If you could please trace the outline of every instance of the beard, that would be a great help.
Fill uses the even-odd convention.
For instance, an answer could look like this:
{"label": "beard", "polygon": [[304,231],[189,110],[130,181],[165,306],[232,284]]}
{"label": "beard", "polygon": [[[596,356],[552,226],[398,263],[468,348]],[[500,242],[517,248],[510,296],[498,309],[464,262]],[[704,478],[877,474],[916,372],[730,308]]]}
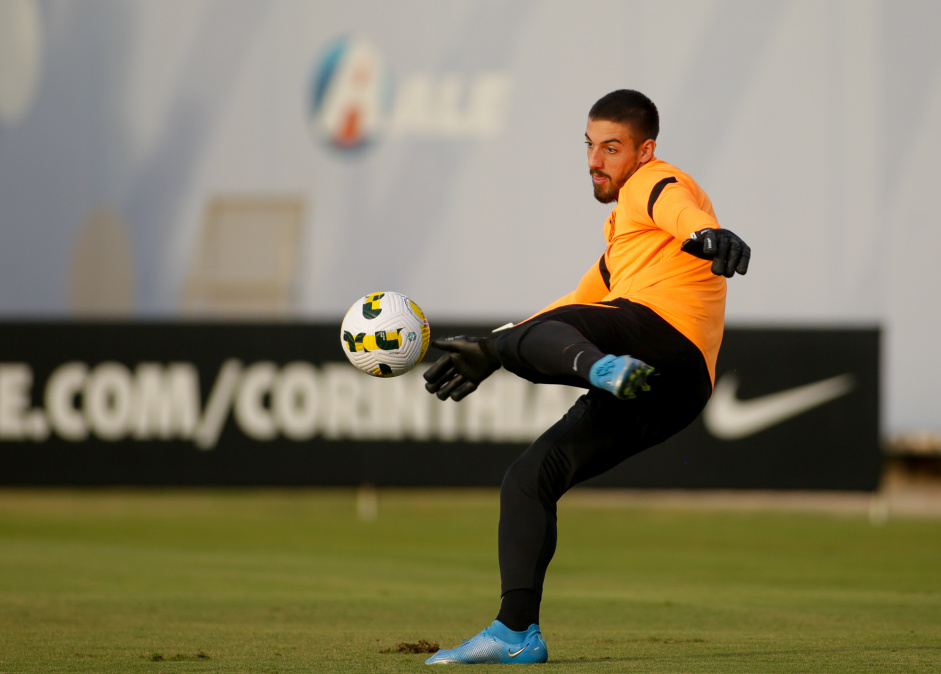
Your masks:
{"label": "beard", "polygon": [[598,172],[591,175],[602,175],[608,178],[608,181],[602,184],[593,183],[594,197],[600,202],[606,204],[617,200],[618,195],[620,188],[611,177],[606,174]]}
{"label": "beard", "polygon": [[617,201],[620,189],[625,185],[627,181],[637,170],[643,164],[637,163],[626,169],[625,172],[616,179],[609,174],[598,171],[591,170],[589,174],[607,177],[609,179],[602,185],[593,182],[594,194],[595,198],[600,202],[605,204]]}
{"label": "beard", "polygon": [[615,187],[611,181],[609,181],[603,185],[595,184],[593,185],[594,191],[594,196],[599,203],[607,204],[616,201],[619,191],[619,189]]}

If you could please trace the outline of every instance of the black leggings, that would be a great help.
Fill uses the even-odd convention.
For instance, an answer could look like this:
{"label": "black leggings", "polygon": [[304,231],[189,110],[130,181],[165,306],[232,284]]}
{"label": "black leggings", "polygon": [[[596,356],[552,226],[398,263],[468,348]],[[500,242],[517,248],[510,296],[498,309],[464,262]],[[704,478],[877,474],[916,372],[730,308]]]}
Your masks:
{"label": "black leggings", "polygon": [[[558,353],[559,344],[546,337],[553,331],[533,330],[534,326],[555,321],[576,328],[577,334],[565,327],[558,335],[580,334],[603,354],[631,355],[655,366],[655,374],[648,381],[652,389],[624,402],[599,389],[590,388],[562,418],[534,442],[508,469],[501,488],[499,535],[499,558],[503,596],[513,590],[527,590],[541,597],[546,570],[555,551],[557,536],[556,502],[572,486],[607,471],[632,456],[669,438],[695,420],[711,394],[711,383],[705,360],[696,346],[652,310],[625,300],[616,300],[603,305],[573,305],[562,307],[501,333],[496,340],[497,351],[503,367],[535,383],[557,383],[588,387],[581,376],[558,373],[567,369],[545,365],[553,350]],[[572,358],[570,350],[559,358]]]}

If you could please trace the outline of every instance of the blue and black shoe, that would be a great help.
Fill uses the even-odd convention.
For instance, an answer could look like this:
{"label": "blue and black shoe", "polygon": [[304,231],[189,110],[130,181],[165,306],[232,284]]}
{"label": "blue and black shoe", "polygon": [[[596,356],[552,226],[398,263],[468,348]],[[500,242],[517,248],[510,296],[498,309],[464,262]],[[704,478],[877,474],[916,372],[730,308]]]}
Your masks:
{"label": "blue and black shoe", "polygon": [[548,658],[547,648],[537,624],[533,624],[524,632],[512,631],[501,622],[495,620],[492,625],[453,649],[439,651],[427,660],[425,664],[529,664],[546,662]]}
{"label": "blue and black shoe", "polygon": [[610,392],[618,398],[623,400],[635,398],[638,392],[651,390],[646,380],[654,372],[654,367],[629,356],[620,356],[608,355],[595,362],[590,371],[590,380],[592,385]]}

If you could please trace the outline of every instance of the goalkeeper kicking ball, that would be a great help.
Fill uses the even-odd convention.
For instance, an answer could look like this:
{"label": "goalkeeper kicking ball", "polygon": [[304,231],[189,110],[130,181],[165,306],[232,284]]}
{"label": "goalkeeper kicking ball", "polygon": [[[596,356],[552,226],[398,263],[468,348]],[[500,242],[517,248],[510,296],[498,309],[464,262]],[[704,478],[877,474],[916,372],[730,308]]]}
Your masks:
{"label": "goalkeeper kicking ball", "polygon": [[355,302],[344,317],[341,327],[341,345],[346,356],[353,365],[365,373],[379,377],[392,377],[401,375],[413,369],[424,357],[430,341],[430,326],[424,314],[417,304],[403,294],[395,292],[377,292],[368,294]]}

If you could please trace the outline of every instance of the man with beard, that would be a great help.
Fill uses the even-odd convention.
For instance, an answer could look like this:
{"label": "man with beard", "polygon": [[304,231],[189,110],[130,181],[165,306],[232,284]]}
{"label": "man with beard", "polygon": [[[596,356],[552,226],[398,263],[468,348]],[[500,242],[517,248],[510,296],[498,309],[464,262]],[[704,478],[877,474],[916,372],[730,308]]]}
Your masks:
{"label": "man with beard", "polygon": [[617,202],[604,226],[606,250],[580,281],[575,290],[532,317],[487,338],[453,337],[432,342],[446,354],[424,373],[427,391],[459,402],[500,366],[535,383],[565,384],[589,389],[558,422],[544,433],[508,469],[501,488],[498,545],[502,589],[500,610],[493,624],[458,647],[437,652],[426,663],[544,663],[549,655],[538,624],[544,578],[557,541],[556,503],[568,489],[671,437],[694,420],[710,398],[724,325],[726,278],[746,273],[751,250],[739,237],[719,226],[710,199],[689,175],[654,156],[660,121],[654,102],[635,90],[618,90],[600,98],[590,110],[585,136],[595,198],[604,203]]}

